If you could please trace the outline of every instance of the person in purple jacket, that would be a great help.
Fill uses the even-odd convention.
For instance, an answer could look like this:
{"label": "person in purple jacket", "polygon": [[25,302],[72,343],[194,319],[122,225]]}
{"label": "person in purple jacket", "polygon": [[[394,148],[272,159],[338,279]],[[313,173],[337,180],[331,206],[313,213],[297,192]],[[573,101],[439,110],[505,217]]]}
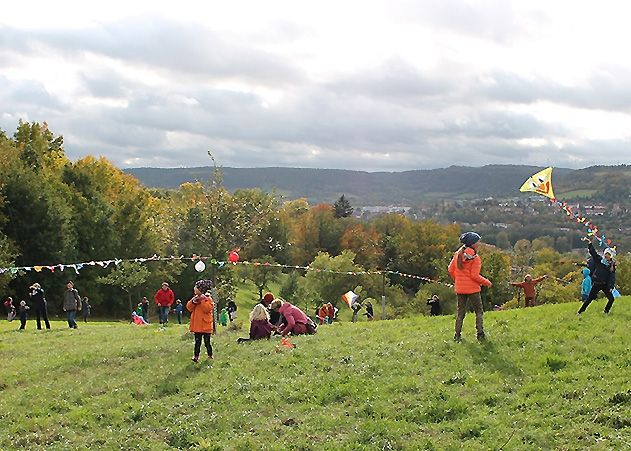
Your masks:
{"label": "person in purple jacket", "polygon": [[302,310],[288,302],[280,299],[276,299],[270,304],[270,308],[278,312],[284,317],[285,323],[279,327],[279,331],[283,336],[291,335],[314,334],[317,326],[315,324]]}
{"label": "person in purple jacket", "polygon": [[254,308],[250,314],[250,329],[249,338],[238,338],[236,343],[240,343],[253,340],[265,339],[269,339],[272,332],[277,328],[271,324],[269,314],[264,305],[259,303]]}

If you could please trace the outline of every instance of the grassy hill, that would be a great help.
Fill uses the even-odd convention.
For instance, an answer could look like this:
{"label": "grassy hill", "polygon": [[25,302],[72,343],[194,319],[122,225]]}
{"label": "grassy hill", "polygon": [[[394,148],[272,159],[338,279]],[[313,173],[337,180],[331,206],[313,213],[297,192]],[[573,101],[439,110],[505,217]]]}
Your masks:
{"label": "grassy hill", "polygon": [[[567,449],[618,450],[631,448],[631,363],[629,329],[631,298],[619,298],[610,316],[602,315],[602,301],[598,301],[581,317],[574,316],[579,303],[543,306],[531,309],[486,313],[485,320],[489,341],[480,345],[474,339],[474,315],[466,316],[463,343],[452,342],[453,317],[333,324],[320,327],[317,335],[293,338],[298,348],[279,353],[274,351],[279,339],[238,345],[234,341],[246,331],[221,330],[214,340],[216,360],[197,364],[190,362],[192,343],[184,325],[171,325],[163,331],[155,326],[141,328],[122,323],[89,323],[69,331],[60,320],[53,322],[53,331],[36,331],[32,320],[24,332],[16,332],[17,323],[0,323],[0,417],[4,433],[0,435],[0,449],[171,449],[376,449]],[[240,308],[240,322],[248,313]]]}
{"label": "grassy hill", "polygon": [[[330,169],[285,168],[222,168],[225,186],[230,190],[249,188],[259,188],[269,192],[274,190],[289,199],[305,197],[312,203],[323,202],[333,203],[342,193],[355,205],[414,205],[420,200],[465,199],[490,197],[508,197],[518,195],[518,187],[541,167],[517,165],[490,165],[481,167],[470,167],[452,166],[448,168],[394,172],[370,172]],[[627,199],[631,170],[630,166],[596,166],[579,170],[555,168],[553,179],[558,194],[579,190],[590,190],[578,193],[583,197],[588,193],[607,192],[609,196],[612,190],[620,189],[619,197]],[[212,175],[212,169],[208,167],[194,168],[133,168],[125,171],[137,177],[145,186],[159,188],[175,188],[184,182],[205,181]]]}

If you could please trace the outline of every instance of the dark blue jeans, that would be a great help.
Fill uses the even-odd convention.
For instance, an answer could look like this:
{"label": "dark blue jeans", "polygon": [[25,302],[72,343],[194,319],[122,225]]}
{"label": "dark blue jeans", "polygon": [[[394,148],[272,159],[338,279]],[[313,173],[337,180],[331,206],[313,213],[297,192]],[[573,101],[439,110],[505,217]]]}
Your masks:
{"label": "dark blue jeans", "polygon": [[168,315],[170,308],[167,306],[159,306],[159,315],[160,323],[165,325],[168,321]]}
{"label": "dark blue jeans", "polygon": [[70,328],[77,328],[76,317],[76,310],[68,310],[66,312],[68,324]]}

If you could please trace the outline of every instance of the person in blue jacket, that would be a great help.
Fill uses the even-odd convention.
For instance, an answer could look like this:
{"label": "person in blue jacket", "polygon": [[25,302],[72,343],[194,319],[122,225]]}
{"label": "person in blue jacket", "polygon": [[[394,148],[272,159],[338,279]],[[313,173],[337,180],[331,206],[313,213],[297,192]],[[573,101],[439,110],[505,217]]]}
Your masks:
{"label": "person in blue jacket", "polygon": [[583,240],[588,242],[588,248],[590,256],[593,261],[593,270],[591,274],[592,286],[587,299],[584,301],[577,314],[582,314],[593,300],[597,297],[599,291],[603,292],[608,301],[604,309],[604,313],[609,313],[614,302],[614,296],[612,292],[614,288],[616,279],[616,264],[615,260],[616,254],[615,250],[610,248],[605,249],[602,256],[597,252],[589,238],[583,238]]}
{"label": "person in blue jacket", "polygon": [[592,284],[591,273],[590,269],[586,267],[582,269],[583,279],[581,286],[581,299],[583,302],[587,301],[592,288]]}

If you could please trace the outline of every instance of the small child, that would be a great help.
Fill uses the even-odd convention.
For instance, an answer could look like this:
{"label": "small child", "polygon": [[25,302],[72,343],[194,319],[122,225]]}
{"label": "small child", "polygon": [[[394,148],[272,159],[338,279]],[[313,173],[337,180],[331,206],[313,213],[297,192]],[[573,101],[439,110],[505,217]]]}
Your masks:
{"label": "small child", "polygon": [[591,272],[589,268],[583,268],[582,272],[583,276],[583,280],[581,286],[581,298],[583,302],[587,301],[592,288],[592,283]]}
{"label": "small child", "polygon": [[204,294],[212,289],[213,285],[212,280],[200,280],[195,283],[194,290],[194,296],[187,303],[186,308],[191,314],[189,330],[194,334],[195,340],[193,362],[198,362],[201,349],[201,341],[203,339],[207,352],[208,359],[213,359],[213,352],[210,340],[210,336],[213,332],[213,313],[214,303],[211,297]]}
{"label": "small child", "polygon": [[25,329],[26,324],[28,317],[28,311],[30,308],[27,304],[25,300],[21,300],[19,307],[20,322],[21,324],[19,329],[21,330]]}
{"label": "small child", "polygon": [[132,322],[137,325],[143,326],[148,324],[144,319],[144,318],[136,313],[136,311],[133,311],[132,314]]}
{"label": "small child", "polygon": [[270,338],[272,331],[276,329],[269,321],[269,314],[266,308],[258,302],[250,314],[250,319],[251,323],[250,328],[249,338],[238,338],[236,343],[240,343],[253,340],[266,339]]}
{"label": "small child", "polygon": [[183,306],[181,300],[177,299],[179,300],[176,300],[176,304],[174,310],[175,313],[177,318],[178,324],[182,324],[182,320]]}
{"label": "small child", "polygon": [[219,317],[219,322],[222,326],[226,327],[228,322],[228,316],[227,309],[224,307],[221,311]]}

